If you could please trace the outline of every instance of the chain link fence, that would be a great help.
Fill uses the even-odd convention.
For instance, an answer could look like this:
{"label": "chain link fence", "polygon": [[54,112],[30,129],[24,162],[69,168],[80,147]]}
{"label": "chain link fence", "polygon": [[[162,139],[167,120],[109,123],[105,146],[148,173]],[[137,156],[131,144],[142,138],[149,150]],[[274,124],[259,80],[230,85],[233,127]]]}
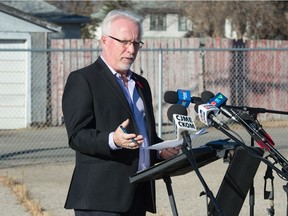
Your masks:
{"label": "chain link fence", "polygon": [[[288,48],[210,48],[206,45],[206,48],[181,48],[157,46],[155,41],[152,46],[146,45],[140,51],[132,69],[146,78],[150,83],[153,95],[153,101],[158,133],[165,139],[175,139],[172,123],[168,121],[167,110],[171,105],[164,102],[163,96],[166,91],[175,91],[180,88],[190,90],[192,96],[200,96],[205,89],[214,93],[221,92],[229,98],[227,104],[243,107],[258,107],[265,112],[258,113],[257,118],[274,140],[278,149],[286,149],[288,121],[286,114],[280,114],[273,111],[288,111],[288,96],[287,92],[288,82]],[[0,167],[37,163],[74,161],[74,152],[69,148],[61,107],[61,101],[66,79],[70,72],[94,62],[101,52],[99,47],[87,48],[83,45],[74,47],[65,45],[66,42],[59,46],[59,41],[55,41],[50,49],[37,50],[9,49],[0,49],[0,138]],[[208,133],[194,141],[193,146],[197,147],[215,139],[226,138],[225,135],[215,129],[211,128]],[[241,127],[224,117],[217,116],[227,122],[244,140],[247,145],[252,144],[250,137]],[[187,111],[195,120],[199,128],[204,127],[198,120],[192,104]],[[186,44],[182,44],[183,47],[191,47]]]}

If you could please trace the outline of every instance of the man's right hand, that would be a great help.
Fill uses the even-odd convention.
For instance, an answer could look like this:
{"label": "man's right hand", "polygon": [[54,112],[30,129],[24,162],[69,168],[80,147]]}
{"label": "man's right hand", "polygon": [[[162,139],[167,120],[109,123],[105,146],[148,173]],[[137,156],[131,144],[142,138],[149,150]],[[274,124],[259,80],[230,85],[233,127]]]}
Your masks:
{"label": "man's right hand", "polygon": [[114,143],[119,147],[122,148],[132,149],[136,149],[140,147],[140,146],[144,141],[143,136],[141,135],[137,135],[133,133],[126,133],[119,127],[122,126],[126,131],[126,128],[129,124],[129,119],[127,119],[118,127],[114,133],[113,138]]}

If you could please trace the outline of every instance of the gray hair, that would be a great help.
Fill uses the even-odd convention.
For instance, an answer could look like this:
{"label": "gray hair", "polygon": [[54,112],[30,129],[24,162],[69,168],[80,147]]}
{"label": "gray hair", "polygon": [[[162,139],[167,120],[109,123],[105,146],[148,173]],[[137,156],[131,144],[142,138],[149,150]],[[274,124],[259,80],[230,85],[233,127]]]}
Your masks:
{"label": "gray hair", "polygon": [[124,10],[112,10],[107,14],[102,23],[102,35],[109,35],[110,33],[111,28],[110,28],[113,21],[119,18],[126,18],[134,22],[139,26],[140,33],[140,37],[141,39],[143,34],[142,21],[142,17],[130,11]]}

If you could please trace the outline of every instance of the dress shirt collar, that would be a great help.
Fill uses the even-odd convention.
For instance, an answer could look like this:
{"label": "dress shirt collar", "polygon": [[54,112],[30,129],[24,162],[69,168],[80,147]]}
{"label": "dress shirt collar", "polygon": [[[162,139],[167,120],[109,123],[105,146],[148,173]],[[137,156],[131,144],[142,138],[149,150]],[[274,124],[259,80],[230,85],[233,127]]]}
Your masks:
{"label": "dress shirt collar", "polygon": [[[112,67],[108,64],[107,63],[103,57],[102,55],[100,56],[101,58],[113,74],[113,75],[117,76],[116,77],[121,79],[121,74],[116,72]],[[127,76],[128,82],[130,80],[132,75],[132,71],[130,70],[128,70],[127,72]]]}

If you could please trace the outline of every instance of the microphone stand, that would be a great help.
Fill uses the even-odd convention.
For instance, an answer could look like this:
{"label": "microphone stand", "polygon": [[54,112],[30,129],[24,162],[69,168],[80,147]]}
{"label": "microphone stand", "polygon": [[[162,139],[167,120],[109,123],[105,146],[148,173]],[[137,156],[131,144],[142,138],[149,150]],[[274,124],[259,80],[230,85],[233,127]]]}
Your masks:
{"label": "microphone stand", "polygon": [[257,107],[259,108],[244,106],[237,106],[225,105],[225,108],[236,109],[242,110],[243,111],[247,111],[252,114],[264,113],[268,113],[281,114],[288,115],[288,112],[284,111],[274,110],[268,110],[264,108],[261,108]]}
{"label": "microphone stand", "polygon": [[[255,200],[255,191],[254,184],[254,180],[253,178],[249,192],[249,200],[250,212],[250,216],[254,216],[254,212]],[[249,113],[254,120],[258,119],[257,118],[257,113],[259,112],[255,112],[253,111],[252,113],[252,109],[249,109]],[[252,136],[250,139],[251,145],[250,143],[251,147],[254,147],[254,140]],[[247,108],[246,106],[245,109]]]}
{"label": "microphone stand", "polygon": [[[254,180],[253,178],[249,192],[249,200],[250,212],[250,216],[254,216],[255,197],[255,196]],[[248,107],[242,107],[242,109],[243,111],[248,110],[250,116],[255,120],[257,120],[257,114],[263,111],[265,111],[264,110],[256,108],[256,109]],[[252,136],[251,137],[251,147],[254,147],[254,140]]]}
{"label": "microphone stand", "polygon": [[[189,152],[188,146],[192,150],[191,139],[188,133],[186,131],[182,132],[182,133],[183,139],[183,143],[181,147],[181,149],[186,156],[199,179],[204,188],[206,194],[210,199],[214,206],[215,206],[216,210],[219,214],[218,215],[224,216],[222,211],[217,201],[212,192],[209,188],[202,175],[199,170],[197,166],[197,163],[194,156],[192,151],[190,151]],[[188,134],[183,135],[185,132]],[[208,210],[208,207],[207,208]]]}
{"label": "microphone stand", "polygon": [[[256,149],[250,147],[245,145],[245,144],[231,134],[225,129],[220,125],[212,119],[212,123],[211,125],[222,132],[237,143],[239,144],[251,154],[257,156],[255,155],[261,156],[258,154],[260,153],[256,151]],[[273,169],[280,175],[281,175],[287,179],[288,179],[288,177],[287,172],[284,172],[279,169],[275,166],[269,161],[267,160],[263,160],[261,159],[263,162]],[[288,202],[288,184],[287,182],[286,186],[283,186],[284,190],[287,194],[287,204]],[[287,216],[288,216],[288,203],[287,205]],[[269,210],[268,208],[268,211],[270,214]],[[262,156],[261,157],[262,159]]]}
{"label": "microphone stand", "polygon": [[[265,178],[264,199],[265,199],[269,198],[271,203],[271,208],[267,210],[269,215],[270,215],[274,216],[275,212],[274,205],[274,188],[272,170],[270,166],[270,175],[265,175],[264,180]],[[235,109],[239,109],[243,111],[248,111],[249,115],[256,121],[257,121],[257,115],[260,113],[271,113],[288,115],[288,112],[275,110],[269,110],[262,108],[256,108],[244,106],[241,107],[237,106],[225,106],[226,108]],[[269,147],[269,152],[274,160],[282,166],[282,169],[286,174],[288,170],[288,162],[273,146],[266,142],[266,143]],[[250,190],[249,202],[250,208],[250,216],[254,216],[254,209],[255,199],[254,186],[253,181]],[[271,192],[266,191],[266,185],[267,177],[271,179],[272,188]],[[288,216],[288,182],[287,184],[283,186],[284,191],[286,192],[287,198],[287,208],[286,212],[287,216]],[[253,148],[254,144],[254,140],[252,136],[251,137],[251,145]],[[234,112],[241,121],[245,124],[245,121]],[[260,134],[256,134],[260,138],[262,139]],[[269,170],[269,167],[267,167],[267,170]],[[255,133],[255,131],[252,132]]]}
{"label": "microphone stand", "polygon": [[[268,215],[274,216],[275,215],[274,202],[274,188],[272,171],[271,167],[267,166],[267,170],[264,179],[264,199],[269,199],[270,201],[270,208],[267,209],[268,213]],[[267,112],[267,110],[262,108],[256,108],[246,107],[242,107],[243,112],[244,111],[247,110],[250,116],[256,121],[257,121],[257,116],[259,113],[263,113]],[[252,182],[250,190],[249,202],[250,208],[250,216],[254,216],[255,196],[254,182]],[[270,178],[271,182],[271,190],[270,192],[266,190],[267,183],[267,179]],[[254,146],[255,141],[254,140],[252,136],[251,137],[251,146]],[[284,114],[286,112],[278,111],[274,111],[270,110],[271,112]]]}
{"label": "microphone stand", "polygon": [[[211,125],[222,132],[237,143],[238,144],[240,145],[250,153],[255,156],[259,156],[260,157],[259,153],[261,153],[255,149],[250,147],[246,145],[241,141],[235,137],[227,131],[220,125],[211,119],[212,120],[212,124]],[[268,165],[278,173],[287,179],[288,179],[288,174],[285,172],[283,172],[275,166],[269,161],[269,162],[266,160],[261,160]],[[262,159],[262,156],[261,157]]]}
{"label": "microphone stand", "polygon": [[[282,166],[283,171],[285,171],[285,174],[288,170],[288,163],[287,159],[276,150],[273,145],[270,144],[265,137],[256,130],[252,130],[254,129],[252,128],[232,109],[231,110],[235,116],[237,120],[242,122],[240,124],[245,127],[246,131],[247,129],[249,133],[251,133],[256,136],[264,142],[269,148],[269,150],[268,150],[274,160]],[[253,109],[253,113],[254,112],[259,109],[259,111],[258,113],[266,109],[258,108],[250,108],[248,109],[246,109],[251,113]],[[278,111],[273,111],[279,113],[279,112],[288,114],[288,112]],[[248,110],[251,109],[251,110],[250,111]],[[261,124],[260,126],[262,127]],[[239,106],[238,108],[240,108]]]}

